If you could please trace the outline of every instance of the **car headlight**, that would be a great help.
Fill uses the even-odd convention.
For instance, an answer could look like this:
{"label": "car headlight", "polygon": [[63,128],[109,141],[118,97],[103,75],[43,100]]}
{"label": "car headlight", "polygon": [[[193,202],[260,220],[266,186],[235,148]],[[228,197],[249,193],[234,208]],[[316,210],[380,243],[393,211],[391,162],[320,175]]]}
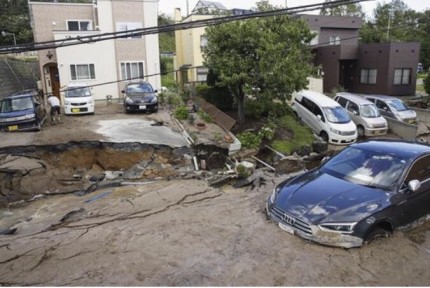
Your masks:
{"label": "car headlight", "polygon": [[153,103],[157,103],[158,100],[157,97],[154,96],[152,100],[149,102]]}
{"label": "car headlight", "polygon": [[336,134],[341,135],[341,131],[331,128],[330,127],[330,131]]}
{"label": "car headlight", "polygon": [[93,104],[94,102],[94,100],[92,99],[88,101],[88,104]]}
{"label": "car headlight", "polygon": [[346,223],[325,223],[318,225],[321,230],[329,232],[335,232],[347,234],[351,234],[354,230],[355,225],[356,227],[357,222],[350,222]]}
{"label": "car headlight", "polygon": [[69,100],[65,100],[65,105],[69,105],[70,103],[70,101]]}
{"label": "car headlight", "polygon": [[365,125],[369,128],[374,128],[374,125],[369,123],[368,123]]}
{"label": "car headlight", "polygon": [[278,186],[274,188],[272,193],[270,197],[270,202],[273,203],[274,203],[277,196],[277,195],[281,189],[281,188],[282,187]]}
{"label": "car headlight", "polygon": [[25,115],[24,119],[25,118],[26,119],[31,119],[36,117],[35,113],[30,113],[32,114]]}
{"label": "car headlight", "polygon": [[126,96],[125,100],[127,104],[133,104],[134,102],[131,98],[127,97]]}

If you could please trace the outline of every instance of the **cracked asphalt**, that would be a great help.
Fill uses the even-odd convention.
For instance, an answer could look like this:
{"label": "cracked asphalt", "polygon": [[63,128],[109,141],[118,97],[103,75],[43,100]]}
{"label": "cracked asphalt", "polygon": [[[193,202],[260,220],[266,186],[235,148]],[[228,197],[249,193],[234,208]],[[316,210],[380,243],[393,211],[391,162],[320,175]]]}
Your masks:
{"label": "cracked asphalt", "polygon": [[266,200],[275,184],[286,178],[273,176],[260,187],[235,189],[228,185],[218,188],[209,187],[202,180],[185,180],[161,181],[135,186],[125,186],[97,191],[83,196],[70,195],[52,196],[34,201],[22,207],[0,212],[0,226],[15,224],[18,229],[14,236],[0,236],[0,285],[11,286],[343,286],[429,286],[430,276],[427,271],[430,263],[430,242],[427,238],[427,228],[422,226],[414,237],[405,232],[397,232],[391,237],[361,248],[348,250],[326,247],[306,242],[279,229],[274,223],[267,221],[263,211]]}

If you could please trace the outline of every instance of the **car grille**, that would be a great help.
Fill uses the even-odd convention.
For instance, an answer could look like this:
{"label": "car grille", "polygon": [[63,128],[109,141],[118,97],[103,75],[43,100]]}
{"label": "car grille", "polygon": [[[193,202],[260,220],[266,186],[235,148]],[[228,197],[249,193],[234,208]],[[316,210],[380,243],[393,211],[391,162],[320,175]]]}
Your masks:
{"label": "car grille", "polygon": [[82,106],[88,104],[85,102],[81,102],[83,103],[71,103],[71,106]]}
{"label": "car grille", "polygon": [[384,124],[373,124],[373,128],[386,128],[386,125]]}
{"label": "car grille", "polygon": [[291,226],[301,231],[307,235],[310,239],[312,235],[312,230],[309,223],[306,222],[285,212],[277,206],[273,205],[271,208],[272,213],[276,216],[281,223]]}
{"label": "car grille", "polygon": [[355,131],[341,131],[341,135],[344,136],[351,136],[355,134],[357,132]]}

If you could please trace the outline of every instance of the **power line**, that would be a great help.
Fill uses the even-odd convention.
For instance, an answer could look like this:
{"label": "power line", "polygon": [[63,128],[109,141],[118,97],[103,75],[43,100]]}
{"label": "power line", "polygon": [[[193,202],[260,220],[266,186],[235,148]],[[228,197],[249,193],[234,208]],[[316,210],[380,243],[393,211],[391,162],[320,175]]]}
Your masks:
{"label": "power line", "polygon": [[77,45],[93,43],[101,41],[111,40],[121,38],[127,38],[135,36],[140,36],[189,29],[217,25],[234,21],[245,20],[249,19],[273,16],[290,15],[317,10],[323,7],[330,8],[346,4],[353,4],[373,0],[337,0],[328,3],[326,2],[314,4],[298,6],[299,7],[279,9],[270,11],[256,12],[247,14],[218,17],[174,24],[137,29],[125,31],[113,32],[84,36],[73,37],[65,39],[48,41],[16,45],[18,46],[0,48],[0,54],[17,53],[31,51],[45,50]]}

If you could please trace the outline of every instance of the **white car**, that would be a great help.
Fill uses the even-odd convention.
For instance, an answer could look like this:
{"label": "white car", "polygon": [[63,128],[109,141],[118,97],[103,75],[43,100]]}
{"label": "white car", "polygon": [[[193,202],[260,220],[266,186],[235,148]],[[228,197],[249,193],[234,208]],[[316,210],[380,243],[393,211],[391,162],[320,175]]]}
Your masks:
{"label": "white car", "polygon": [[84,83],[72,83],[65,89],[64,98],[64,112],[66,115],[79,114],[93,114],[95,109],[94,95],[93,96],[90,88]]}
{"label": "white car", "polygon": [[357,138],[357,128],[351,118],[343,107],[337,102],[325,95],[317,92],[302,90],[294,95],[292,106],[292,108],[300,119],[305,123],[318,135],[325,141],[332,144],[343,145],[354,143]]}

